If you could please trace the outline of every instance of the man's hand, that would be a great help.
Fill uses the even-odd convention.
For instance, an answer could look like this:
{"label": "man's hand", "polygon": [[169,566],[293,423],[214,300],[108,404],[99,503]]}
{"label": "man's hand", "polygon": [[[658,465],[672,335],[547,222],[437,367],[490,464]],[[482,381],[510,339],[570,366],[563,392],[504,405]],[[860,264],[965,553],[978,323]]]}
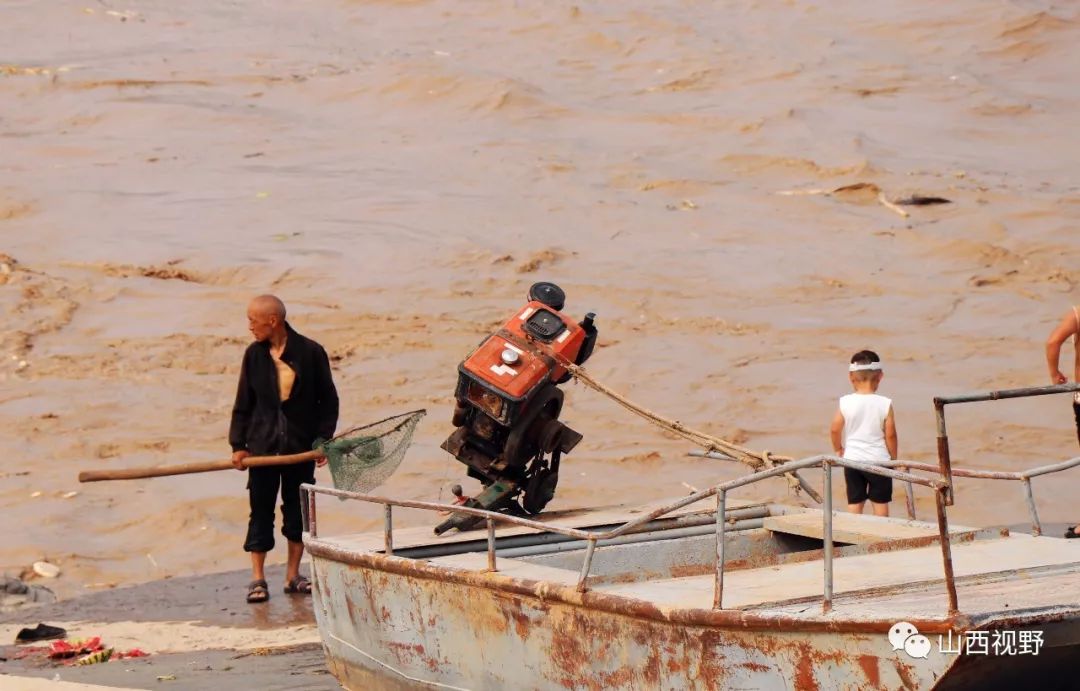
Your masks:
{"label": "man's hand", "polygon": [[232,465],[238,470],[242,471],[246,469],[246,467],[243,462],[244,459],[251,455],[247,450],[240,450],[234,452],[232,456]]}
{"label": "man's hand", "polygon": [[316,465],[318,467],[322,467],[327,464],[328,460],[325,455],[315,459]]}
{"label": "man's hand", "polygon": [[1067,377],[1059,370],[1053,370],[1050,374],[1052,385],[1058,385],[1067,383],[1068,381]]}

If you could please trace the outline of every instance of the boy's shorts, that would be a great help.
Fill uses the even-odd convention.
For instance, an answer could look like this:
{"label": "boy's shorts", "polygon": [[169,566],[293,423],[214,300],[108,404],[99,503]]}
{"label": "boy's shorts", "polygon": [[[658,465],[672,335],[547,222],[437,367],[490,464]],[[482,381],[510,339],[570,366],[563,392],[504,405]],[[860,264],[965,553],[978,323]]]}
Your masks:
{"label": "boy's shorts", "polygon": [[859,504],[869,499],[872,503],[886,504],[892,501],[893,482],[892,478],[845,467],[844,474],[847,492],[847,499],[849,504]]}

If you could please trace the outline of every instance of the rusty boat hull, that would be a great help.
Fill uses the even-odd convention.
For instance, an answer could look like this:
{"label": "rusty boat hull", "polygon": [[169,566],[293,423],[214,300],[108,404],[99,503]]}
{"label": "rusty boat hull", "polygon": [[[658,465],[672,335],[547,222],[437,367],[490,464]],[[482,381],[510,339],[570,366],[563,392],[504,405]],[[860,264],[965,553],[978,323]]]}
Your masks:
{"label": "rusty boat hull", "polygon": [[[1080,546],[1069,541],[952,526],[950,534],[962,609],[948,614],[948,595],[931,567],[940,550],[934,524],[834,514],[835,591],[827,613],[821,606],[823,545],[813,527],[822,525],[822,512],[773,504],[742,503],[726,506],[726,604],[714,608],[715,538],[711,532],[716,510],[688,507],[596,549],[584,588],[580,566],[587,546],[564,535],[510,526],[491,531],[433,538],[427,528],[383,533],[327,538],[304,536],[312,558],[316,616],[332,673],[349,689],[928,689],[993,688],[1033,678],[1068,679],[1080,648]],[[1007,630],[1014,640],[1039,634],[1037,654],[957,655],[941,648],[973,630],[995,641]],[[601,530],[648,513],[648,506],[550,514],[544,520],[585,530]],[[935,644],[925,657],[916,658],[891,644],[888,632],[897,621],[908,622]]]}

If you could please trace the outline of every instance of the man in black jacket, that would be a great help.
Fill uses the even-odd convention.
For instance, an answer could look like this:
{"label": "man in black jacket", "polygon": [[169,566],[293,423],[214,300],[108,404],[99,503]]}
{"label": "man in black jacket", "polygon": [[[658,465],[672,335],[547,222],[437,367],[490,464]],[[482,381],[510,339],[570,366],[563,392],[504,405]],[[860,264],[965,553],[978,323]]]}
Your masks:
{"label": "man in black jacket", "polygon": [[[245,469],[243,459],[249,455],[293,454],[311,450],[317,439],[332,438],[337,423],[339,403],[326,352],[320,345],[296,332],[287,322],[285,305],[276,296],[264,295],[251,300],[247,312],[249,329],[256,340],[245,351],[228,437],[233,451],[233,464],[240,470]],[[289,465],[250,468],[248,480],[250,515],[244,549],[251,554],[253,580],[249,585],[247,602],[265,602],[270,596],[264,573],[266,553],[274,547],[274,507],[279,489],[282,500],[282,533],[288,543],[285,593],[311,593],[310,581],[298,573],[303,551],[299,485],[313,482],[316,460]],[[324,458],[317,461],[319,466],[327,463]]]}

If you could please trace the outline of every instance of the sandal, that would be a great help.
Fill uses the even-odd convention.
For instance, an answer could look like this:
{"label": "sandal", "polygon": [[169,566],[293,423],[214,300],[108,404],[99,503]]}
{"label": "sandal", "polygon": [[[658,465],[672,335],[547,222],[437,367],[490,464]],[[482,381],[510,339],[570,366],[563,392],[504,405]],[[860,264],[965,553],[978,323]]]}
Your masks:
{"label": "sandal", "polygon": [[267,581],[261,580],[255,580],[249,583],[246,601],[253,604],[266,602],[270,597]]}
{"label": "sandal", "polygon": [[1074,526],[1067,529],[1064,534],[1064,538],[1069,539],[1076,538],[1080,538],[1080,533],[1076,533],[1076,528],[1080,526]]}
{"label": "sandal", "polygon": [[302,575],[298,575],[286,584],[284,590],[285,594],[311,594],[312,590],[312,585],[308,578]]}

